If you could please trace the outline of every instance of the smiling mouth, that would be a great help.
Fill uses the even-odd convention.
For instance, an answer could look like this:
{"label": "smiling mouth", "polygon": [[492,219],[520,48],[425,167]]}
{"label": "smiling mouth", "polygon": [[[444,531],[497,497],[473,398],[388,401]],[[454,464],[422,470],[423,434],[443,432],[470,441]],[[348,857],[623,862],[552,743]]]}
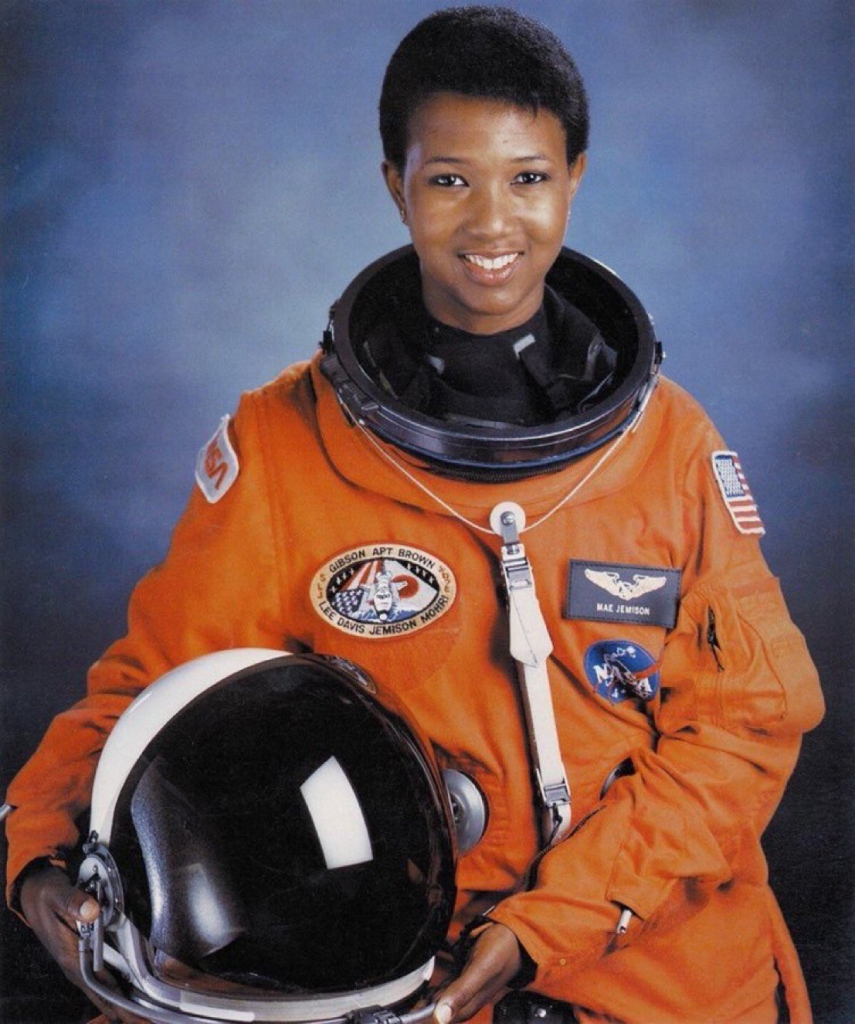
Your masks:
{"label": "smiling mouth", "polygon": [[491,258],[482,255],[469,253],[463,255],[462,259],[466,262],[487,271],[500,271],[515,263],[521,254],[519,252],[515,252]]}

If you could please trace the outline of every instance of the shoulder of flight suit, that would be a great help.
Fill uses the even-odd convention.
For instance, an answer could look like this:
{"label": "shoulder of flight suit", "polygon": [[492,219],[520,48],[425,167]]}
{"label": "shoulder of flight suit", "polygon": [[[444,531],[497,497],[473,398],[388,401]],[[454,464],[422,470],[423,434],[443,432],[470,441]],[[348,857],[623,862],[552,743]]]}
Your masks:
{"label": "shoulder of flight suit", "polygon": [[[86,698],[55,718],[32,756],[12,781],[6,799],[15,809],[5,821],[9,848],[7,864],[8,894],[12,899],[16,879],[27,864],[44,856],[62,864],[79,838],[78,821],[88,807],[98,756],[116,720],[142,690],[171,668],[203,653],[235,647],[285,648],[288,641],[280,584],[283,556],[268,493],[270,435],[265,423],[272,399],[291,412],[283,418],[283,435],[294,439],[287,429],[297,415],[311,421],[313,398],[304,365],[288,368],[276,381],[242,397],[233,420],[224,419],[215,436],[221,449],[230,448],[235,461],[223,493],[212,502],[201,486],[193,486],[189,502],[174,529],[166,558],[139,581],[129,602],[127,635],[110,646],[89,671]],[[215,480],[219,480],[220,454],[214,453],[208,465]],[[279,458],[290,457],[285,446]],[[206,446],[201,453],[203,471]]]}

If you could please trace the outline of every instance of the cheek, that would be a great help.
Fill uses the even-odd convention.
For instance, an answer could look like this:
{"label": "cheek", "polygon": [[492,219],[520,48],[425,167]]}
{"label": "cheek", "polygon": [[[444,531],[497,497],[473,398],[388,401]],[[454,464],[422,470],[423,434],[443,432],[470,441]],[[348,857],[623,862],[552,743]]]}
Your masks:
{"label": "cheek", "polygon": [[545,200],[531,211],[530,228],[532,234],[544,241],[552,241],[556,239],[563,239],[567,224],[567,220],[570,208],[569,203],[564,201],[562,197],[552,197]]}
{"label": "cheek", "polygon": [[437,274],[443,266],[447,274],[449,261],[454,252],[454,243],[455,227],[448,217],[443,215],[443,211],[437,210],[429,213],[422,209],[416,217],[411,217],[408,226],[411,240],[423,266],[435,268]]}
{"label": "cheek", "polygon": [[408,208],[410,229],[412,234],[428,243],[440,243],[449,237],[456,227],[456,218],[451,204],[438,198],[418,196]]}

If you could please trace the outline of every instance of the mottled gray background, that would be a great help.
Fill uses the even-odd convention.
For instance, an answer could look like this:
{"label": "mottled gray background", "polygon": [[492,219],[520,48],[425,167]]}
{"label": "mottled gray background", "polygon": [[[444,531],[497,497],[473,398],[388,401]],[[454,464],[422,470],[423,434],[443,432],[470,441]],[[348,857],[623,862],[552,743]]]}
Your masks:
{"label": "mottled gray background", "polygon": [[[403,32],[438,4],[416,0],[118,0],[0,1],[0,78],[3,218],[2,379],[3,784],[32,749],[53,714],[80,695],[85,668],[123,628],[125,602],[133,582],[164,553],[170,531],[190,491],[195,452],[244,388],[256,386],[316,346],[329,304],[364,263],[406,240],[380,179],[374,108],[385,63]],[[593,124],[589,172],[574,208],[569,243],[614,267],[645,300],[668,352],[666,371],[700,398],[743,460],[769,530],[763,546],[822,670],[830,709],[826,723],[806,741],[802,762],[767,839],[773,877],[800,949],[820,1022],[855,1020],[852,974],[851,798],[852,624],[851,498],[852,198],[851,63],[854,21],[847,3],[828,0],[545,0],[517,4],[557,30],[576,57],[590,88]],[[3,1021],[59,1023],[81,1019],[80,1002],[67,998],[22,925],[4,914]]]}

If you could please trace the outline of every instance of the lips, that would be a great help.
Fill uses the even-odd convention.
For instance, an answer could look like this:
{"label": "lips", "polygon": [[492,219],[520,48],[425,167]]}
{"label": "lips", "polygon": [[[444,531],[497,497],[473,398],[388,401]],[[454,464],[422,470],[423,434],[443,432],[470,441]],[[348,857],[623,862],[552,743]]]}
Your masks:
{"label": "lips", "polygon": [[480,284],[491,286],[503,284],[511,277],[517,266],[522,254],[518,252],[503,253],[491,256],[479,253],[465,253],[461,255],[460,259],[469,277]]}

